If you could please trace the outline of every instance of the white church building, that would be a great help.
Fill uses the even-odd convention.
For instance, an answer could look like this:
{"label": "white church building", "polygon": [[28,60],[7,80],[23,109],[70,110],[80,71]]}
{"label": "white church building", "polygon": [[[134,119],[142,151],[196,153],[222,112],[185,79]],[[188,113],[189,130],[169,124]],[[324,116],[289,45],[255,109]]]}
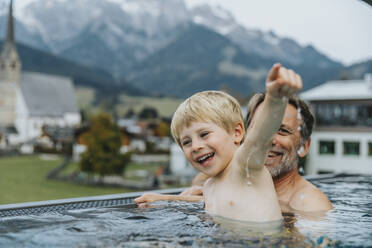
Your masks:
{"label": "white church building", "polygon": [[10,2],[6,36],[0,56],[0,148],[5,148],[14,145],[20,144],[31,141],[41,135],[43,126],[73,127],[81,124],[81,116],[77,104],[74,87],[70,78],[33,72],[25,72],[21,70],[21,62],[15,45],[12,2]]}
{"label": "white church building", "polygon": [[309,103],[311,109],[315,116],[316,124],[312,136],[311,145],[306,166],[306,174],[331,173],[353,173],[372,174],[372,74],[366,74],[364,80],[352,80],[330,81],[305,92],[300,95],[302,99]]}

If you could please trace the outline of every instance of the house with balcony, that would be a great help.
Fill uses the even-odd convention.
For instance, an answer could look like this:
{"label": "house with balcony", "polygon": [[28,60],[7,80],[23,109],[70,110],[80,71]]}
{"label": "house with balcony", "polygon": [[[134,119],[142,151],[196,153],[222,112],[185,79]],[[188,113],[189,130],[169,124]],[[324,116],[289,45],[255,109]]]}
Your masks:
{"label": "house with balcony", "polygon": [[313,131],[311,145],[307,160],[306,169],[306,174],[333,173],[353,173],[372,174],[372,74],[368,73],[362,80],[352,80],[330,81],[302,93],[300,97],[308,103],[312,112],[315,116],[315,126]]}

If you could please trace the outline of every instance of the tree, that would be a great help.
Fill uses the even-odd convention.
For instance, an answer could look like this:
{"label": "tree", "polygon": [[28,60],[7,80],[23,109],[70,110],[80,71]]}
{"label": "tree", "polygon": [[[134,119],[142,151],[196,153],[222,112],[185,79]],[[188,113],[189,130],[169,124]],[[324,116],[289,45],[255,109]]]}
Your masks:
{"label": "tree", "polygon": [[161,121],[157,126],[155,130],[155,134],[160,137],[163,137],[170,136],[170,129],[169,124],[165,123],[167,122]]}
{"label": "tree", "polygon": [[140,113],[139,114],[139,118],[142,119],[154,119],[158,118],[158,113],[156,109],[152,107],[144,107]]}
{"label": "tree", "polygon": [[115,174],[121,175],[124,171],[125,165],[129,162],[130,154],[120,154],[121,140],[121,136],[119,128],[111,119],[110,115],[102,113],[91,118],[91,125],[88,131],[82,137],[83,141],[87,146],[87,150],[81,154],[80,167],[81,171],[89,173],[97,173],[102,177],[106,175]]}

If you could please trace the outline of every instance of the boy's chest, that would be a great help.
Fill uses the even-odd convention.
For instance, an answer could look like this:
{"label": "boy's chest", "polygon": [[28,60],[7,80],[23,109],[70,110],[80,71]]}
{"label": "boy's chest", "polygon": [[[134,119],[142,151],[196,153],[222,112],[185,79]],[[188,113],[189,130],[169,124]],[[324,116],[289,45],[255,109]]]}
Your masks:
{"label": "boy's chest", "polygon": [[250,210],[255,208],[256,203],[255,199],[257,199],[258,193],[252,185],[227,181],[221,182],[214,180],[210,180],[204,185],[203,196],[204,194],[205,209],[211,214],[227,216],[237,212],[246,212]]}

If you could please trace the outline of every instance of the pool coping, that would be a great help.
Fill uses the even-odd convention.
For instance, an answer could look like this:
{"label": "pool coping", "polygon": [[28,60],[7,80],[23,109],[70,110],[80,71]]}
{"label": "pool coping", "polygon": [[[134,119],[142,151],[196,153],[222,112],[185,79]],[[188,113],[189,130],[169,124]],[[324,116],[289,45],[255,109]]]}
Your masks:
{"label": "pool coping", "polygon": [[[0,205],[0,218],[5,217],[9,217],[43,213],[48,212],[58,212],[77,209],[86,209],[100,207],[111,207],[129,205],[134,205],[133,199],[137,197],[148,191],[144,191],[140,192],[134,192],[118,194],[102,195],[86,197],[71,198],[67,198],[63,199],[42,201],[19,203],[11,204],[4,204]],[[151,192],[166,194],[178,194],[186,188],[174,188],[172,189],[152,190]]]}
{"label": "pool coping", "polygon": [[[5,217],[17,216],[33,214],[38,214],[48,212],[57,212],[75,209],[85,209],[99,207],[110,207],[128,205],[134,205],[133,199],[148,191],[143,191],[139,192],[134,192],[118,194],[102,195],[86,197],[70,198],[43,201],[8,204],[0,205],[0,218]],[[305,179],[317,181],[318,180],[349,176],[358,176],[358,174],[343,174],[332,174],[310,175],[304,176]],[[151,190],[151,192],[166,194],[178,194],[186,188],[170,188],[172,189]]]}

